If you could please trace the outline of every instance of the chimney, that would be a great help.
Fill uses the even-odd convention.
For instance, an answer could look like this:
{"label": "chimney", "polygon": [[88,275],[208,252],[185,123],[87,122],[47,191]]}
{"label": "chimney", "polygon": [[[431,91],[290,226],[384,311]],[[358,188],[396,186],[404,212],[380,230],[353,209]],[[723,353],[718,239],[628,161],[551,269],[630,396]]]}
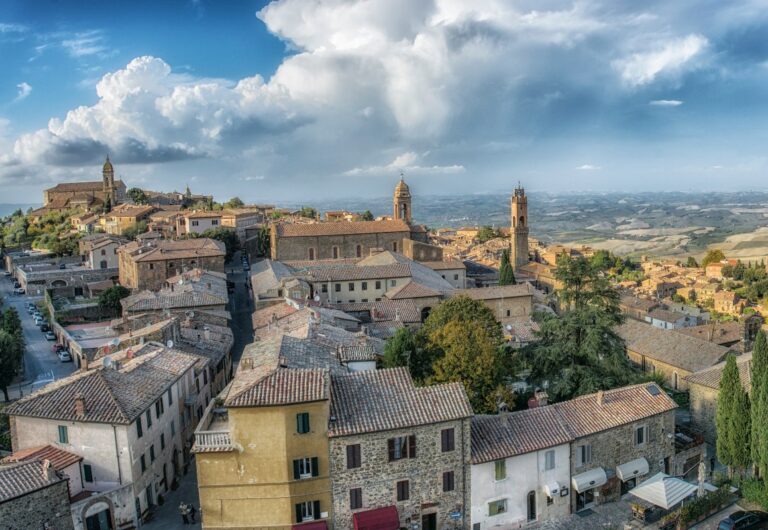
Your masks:
{"label": "chimney", "polygon": [[597,402],[598,406],[602,406],[604,403],[604,392],[605,391],[601,390],[597,392]]}
{"label": "chimney", "polygon": [[534,395],[539,407],[542,407],[548,405],[548,395],[546,392],[542,391],[537,391]]}
{"label": "chimney", "polygon": [[211,333],[209,328],[205,326],[204,331],[204,336],[206,341],[210,341],[211,339]]}
{"label": "chimney", "polygon": [[78,416],[84,416],[86,412],[85,397],[80,393],[75,396],[75,411]]}
{"label": "chimney", "polygon": [[55,471],[52,466],[51,461],[45,458],[42,463],[42,475],[43,479],[47,481],[53,481],[56,477]]}

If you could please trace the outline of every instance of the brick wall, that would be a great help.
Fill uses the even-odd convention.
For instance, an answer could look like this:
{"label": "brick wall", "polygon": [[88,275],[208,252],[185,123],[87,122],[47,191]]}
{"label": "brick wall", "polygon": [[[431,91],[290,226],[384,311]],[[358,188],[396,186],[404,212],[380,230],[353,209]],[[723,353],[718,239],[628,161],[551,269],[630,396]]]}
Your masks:
{"label": "brick wall", "polygon": [[73,530],[73,521],[70,509],[68,488],[66,480],[62,480],[46,488],[38,490],[23,496],[0,504],[0,524],[4,529],[6,524],[13,524],[12,528],[22,528],[35,529],[42,528],[47,524],[58,530]]}

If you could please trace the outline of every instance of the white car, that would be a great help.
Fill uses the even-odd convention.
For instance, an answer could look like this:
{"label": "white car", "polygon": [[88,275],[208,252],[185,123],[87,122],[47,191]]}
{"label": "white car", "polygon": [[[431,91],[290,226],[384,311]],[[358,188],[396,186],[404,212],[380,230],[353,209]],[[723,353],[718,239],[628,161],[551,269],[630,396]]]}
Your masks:
{"label": "white car", "polygon": [[72,358],[70,352],[67,350],[60,350],[57,355],[58,355],[59,360],[62,362],[72,362]]}

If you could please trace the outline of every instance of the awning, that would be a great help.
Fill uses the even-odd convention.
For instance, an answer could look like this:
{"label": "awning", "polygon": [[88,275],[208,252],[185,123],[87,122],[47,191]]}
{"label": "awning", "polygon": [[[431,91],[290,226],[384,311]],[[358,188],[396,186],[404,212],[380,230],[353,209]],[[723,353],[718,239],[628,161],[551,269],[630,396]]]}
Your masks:
{"label": "awning", "polygon": [[355,513],[353,514],[354,530],[399,530],[400,524],[398,512],[395,506],[386,507]]}
{"label": "awning", "polygon": [[640,458],[617,466],[616,471],[617,475],[622,482],[626,481],[648,473],[649,471],[649,462],[644,458]]}
{"label": "awning", "polygon": [[607,477],[605,471],[602,467],[600,467],[572,477],[572,487],[579,493],[604,485],[607,481]]}
{"label": "awning", "polygon": [[327,525],[326,520],[316,520],[318,521],[313,521],[305,523],[297,524],[293,525],[291,530],[327,530]]}
{"label": "awning", "polygon": [[544,486],[544,490],[545,494],[549,497],[554,498],[558,497],[560,493],[560,486],[558,482],[552,482]]}
{"label": "awning", "polygon": [[684,481],[678,478],[669,476],[663,473],[658,473],[630,491],[632,495],[665,509],[670,509],[697,492],[697,486]]}

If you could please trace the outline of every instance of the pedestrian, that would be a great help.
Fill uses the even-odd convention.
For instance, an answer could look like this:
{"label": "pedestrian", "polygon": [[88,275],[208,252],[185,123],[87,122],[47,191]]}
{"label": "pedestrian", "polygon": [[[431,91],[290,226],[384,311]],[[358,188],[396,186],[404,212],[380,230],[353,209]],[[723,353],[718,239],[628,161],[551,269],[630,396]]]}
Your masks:
{"label": "pedestrian", "polygon": [[179,509],[183,522],[184,525],[190,524],[189,522],[188,515],[189,511],[186,505],[182,502],[181,502],[179,506]]}
{"label": "pedestrian", "polygon": [[191,518],[191,522],[194,523],[196,522],[195,518],[196,518],[197,509],[195,508],[194,504],[190,504],[189,507],[190,514]]}

